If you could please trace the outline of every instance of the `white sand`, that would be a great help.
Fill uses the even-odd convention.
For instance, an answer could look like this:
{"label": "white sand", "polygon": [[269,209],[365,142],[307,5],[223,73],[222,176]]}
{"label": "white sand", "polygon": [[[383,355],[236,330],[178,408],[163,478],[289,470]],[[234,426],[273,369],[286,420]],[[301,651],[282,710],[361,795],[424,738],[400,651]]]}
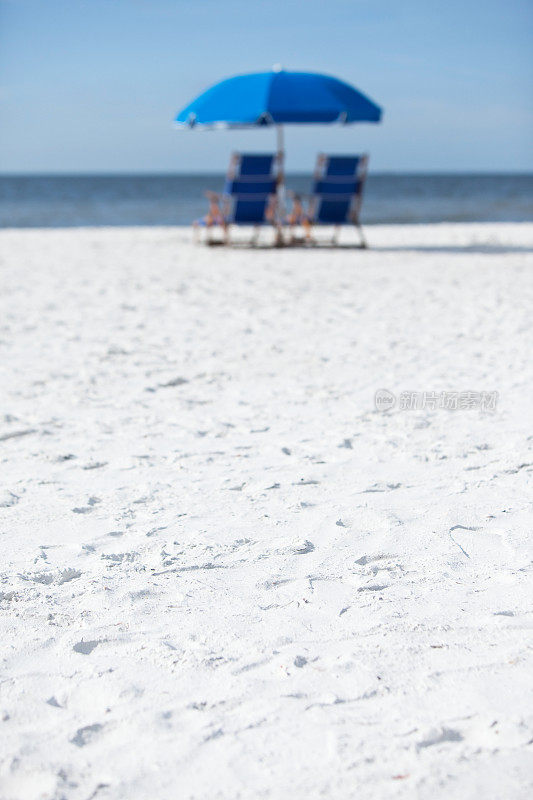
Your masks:
{"label": "white sand", "polygon": [[[533,468],[532,383],[533,225],[445,225],[368,228],[372,251],[228,250],[192,247],[187,229],[2,231],[1,354],[1,628],[0,741],[3,800],[159,800],[259,798],[527,798],[533,785],[531,472]],[[374,391],[498,391],[497,411],[374,410]]]}

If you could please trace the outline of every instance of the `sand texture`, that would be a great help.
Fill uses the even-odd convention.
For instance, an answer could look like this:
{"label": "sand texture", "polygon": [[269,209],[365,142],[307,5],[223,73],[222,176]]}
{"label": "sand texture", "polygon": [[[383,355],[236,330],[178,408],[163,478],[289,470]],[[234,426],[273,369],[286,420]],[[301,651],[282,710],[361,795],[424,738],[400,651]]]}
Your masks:
{"label": "sand texture", "polygon": [[[2,290],[0,296],[0,554],[0,766],[1,800],[189,800],[386,798],[524,800],[533,792],[532,508],[533,434],[533,224],[457,224],[368,228],[371,250],[195,248],[189,230],[166,228],[4,231],[0,235]],[[375,409],[374,394],[380,388],[393,392],[397,402],[388,412]],[[460,393],[460,408],[438,407],[441,392]],[[420,408],[407,408],[412,393],[426,393]],[[498,392],[497,402],[480,407],[481,393]]]}

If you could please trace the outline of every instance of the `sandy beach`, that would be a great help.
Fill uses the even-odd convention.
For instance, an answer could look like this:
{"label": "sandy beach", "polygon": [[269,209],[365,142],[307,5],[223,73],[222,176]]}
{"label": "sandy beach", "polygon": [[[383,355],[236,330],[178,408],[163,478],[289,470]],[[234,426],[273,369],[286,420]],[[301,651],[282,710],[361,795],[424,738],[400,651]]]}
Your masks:
{"label": "sandy beach", "polygon": [[[186,227],[1,231],[0,334],[1,583],[0,796],[4,800],[211,800],[311,798],[522,799],[533,792],[532,507],[533,434],[532,391],[533,223],[369,226],[370,250],[232,249],[195,247]],[[390,409],[375,408],[377,390],[393,393]]]}

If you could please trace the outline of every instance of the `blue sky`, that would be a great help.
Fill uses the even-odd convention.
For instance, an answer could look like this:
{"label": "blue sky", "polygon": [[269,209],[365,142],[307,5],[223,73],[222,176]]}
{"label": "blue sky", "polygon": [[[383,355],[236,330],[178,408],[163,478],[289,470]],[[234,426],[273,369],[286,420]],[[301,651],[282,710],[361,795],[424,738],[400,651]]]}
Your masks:
{"label": "blue sky", "polygon": [[317,70],[335,74],[360,88],[385,109],[383,125],[291,127],[287,132],[288,170],[310,170],[317,151],[344,152],[370,151],[372,168],[377,171],[533,171],[533,3],[529,0],[449,0],[440,3],[429,0],[271,0],[197,0],[0,0],[0,170],[8,172],[102,172],[217,171],[225,169],[231,149],[272,149],[275,137],[271,131],[224,132],[178,131],[171,126],[175,113],[210,83],[235,73],[264,70],[279,62],[287,69]]}

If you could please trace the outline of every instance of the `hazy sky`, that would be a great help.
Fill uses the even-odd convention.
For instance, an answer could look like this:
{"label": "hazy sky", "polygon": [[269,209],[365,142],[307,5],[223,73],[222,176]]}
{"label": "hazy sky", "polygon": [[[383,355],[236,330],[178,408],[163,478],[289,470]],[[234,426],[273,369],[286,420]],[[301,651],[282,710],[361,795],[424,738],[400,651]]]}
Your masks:
{"label": "hazy sky", "polygon": [[306,2],[243,0],[0,0],[0,170],[15,172],[223,171],[231,149],[272,149],[275,141],[273,131],[222,132],[178,131],[171,124],[177,111],[211,83],[239,72],[260,71],[280,62],[287,69],[325,71],[356,85],[385,109],[382,125],[291,127],[287,133],[288,169],[310,170],[317,151],[344,152],[370,151],[373,170],[435,170],[468,171],[533,170],[533,1],[529,0],[312,0]]}

